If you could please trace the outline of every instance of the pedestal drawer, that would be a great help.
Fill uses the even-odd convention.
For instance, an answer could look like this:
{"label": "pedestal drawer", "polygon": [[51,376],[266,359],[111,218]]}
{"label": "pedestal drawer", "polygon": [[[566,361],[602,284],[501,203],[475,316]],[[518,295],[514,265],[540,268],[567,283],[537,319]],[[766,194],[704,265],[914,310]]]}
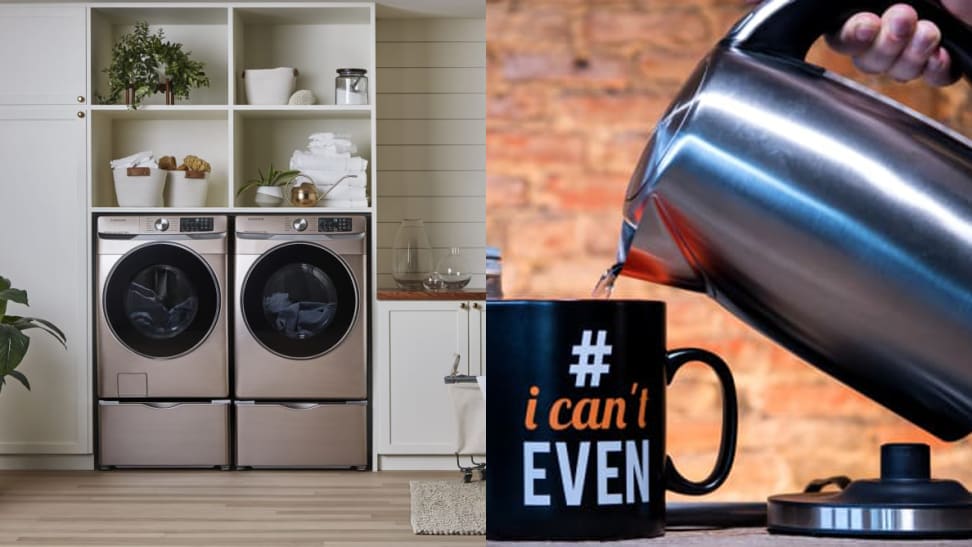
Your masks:
{"label": "pedestal drawer", "polygon": [[146,402],[142,403],[99,401],[100,466],[164,467],[210,467],[231,465],[229,434],[229,401],[195,402]]}
{"label": "pedestal drawer", "polygon": [[322,468],[327,467],[362,468],[367,466],[367,406],[362,403],[273,403],[240,401],[236,403],[237,443],[237,466],[249,467]]}

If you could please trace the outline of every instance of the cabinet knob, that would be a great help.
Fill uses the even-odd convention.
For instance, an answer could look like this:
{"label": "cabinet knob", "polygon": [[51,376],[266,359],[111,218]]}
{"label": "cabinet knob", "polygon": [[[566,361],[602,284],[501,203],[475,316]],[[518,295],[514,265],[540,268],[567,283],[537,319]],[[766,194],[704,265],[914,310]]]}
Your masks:
{"label": "cabinet knob", "polygon": [[460,308],[464,310],[468,309],[468,304],[464,302],[460,304]]}
{"label": "cabinet knob", "polygon": [[85,97],[80,95],[79,94],[76,99],[78,103],[84,103],[85,101]]}
{"label": "cabinet knob", "polygon": [[482,309],[482,305],[478,302],[477,302],[472,305],[474,309],[478,310]]}
{"label": "cabinet knob", "polygon": [[85,112],[83,111],[78,111],[77,113],[77,117],[80,118],[84,118],[85,116]]}

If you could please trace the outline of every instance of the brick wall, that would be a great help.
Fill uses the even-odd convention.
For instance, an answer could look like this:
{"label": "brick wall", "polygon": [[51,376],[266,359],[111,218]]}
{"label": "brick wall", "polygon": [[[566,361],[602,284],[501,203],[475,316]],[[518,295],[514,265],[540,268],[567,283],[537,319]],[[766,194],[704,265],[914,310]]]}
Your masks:
{"label": "brick wall", "polygon": [[[488,105],[487,140],[487,239],[503,250],[503,284],[507,297],[586,297],[600,273],[613,262],[623,194],[627,180],[653,126],[695,64],[744,12],[736,0],[487,0]],[[972,487],[972,438],[956,443],[942,443],[792,356],[746,326],[704,296],[623,279],[615,290],[618,297],[661,299],[669,303],[669,346],[700,346],[721,354],[736,372],[741,408],[740,443],[733,477],[714,497],[725,499],[758,499],[774,493],[799,490],[810,479],[838,474],[869,478],[878,474],[878,446],[887,441],[918,441],[932,444],[934,474],[961,480]],[[690,368],[680,375],[670,393],[669,446],[683,473],[700,479],[711,464],[718,435],[719,396],[715,384],[703,370]],[[919,84],[901,85],[856,74],[856,78],[972,136],[972,96],[962,84],[941,92]],[[817,45],[810,60],[842,73],[855,75],[850,62]]]}

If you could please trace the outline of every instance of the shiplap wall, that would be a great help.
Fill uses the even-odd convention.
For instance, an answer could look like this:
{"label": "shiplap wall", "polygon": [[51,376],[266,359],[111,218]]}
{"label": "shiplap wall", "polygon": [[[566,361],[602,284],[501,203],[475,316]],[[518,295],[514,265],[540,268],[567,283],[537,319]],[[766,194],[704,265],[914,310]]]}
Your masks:
{"label": "shiplap wall", "polygon": [[486,165],[485,130],[486,52],[484,19],[391,19],[377,21],[377,133],[378,287],[394,287],[391,272],[393,239],[403,218],[422,218],[437,260],[448,252],[450,247],[459,247],[473,278],[469,288],[485,288],[485,215]]}

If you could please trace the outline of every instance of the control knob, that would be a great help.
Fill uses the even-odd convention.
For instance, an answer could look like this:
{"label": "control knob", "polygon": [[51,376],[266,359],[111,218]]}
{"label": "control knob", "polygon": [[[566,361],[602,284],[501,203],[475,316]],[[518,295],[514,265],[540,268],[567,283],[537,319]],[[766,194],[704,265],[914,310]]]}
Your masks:
{"label": "control knob", "polygon": [[306,230],[308,226],[308,221],[304,218],[298,218],[293,221],[292,225],[295,230],[299,232],[302,232]]}
{"label": "control knob", "polygon": [[169,226],[169,221],[164,218],[160,218],[155,221],[154,226],[156,230],[164,232],[168,230]]}

